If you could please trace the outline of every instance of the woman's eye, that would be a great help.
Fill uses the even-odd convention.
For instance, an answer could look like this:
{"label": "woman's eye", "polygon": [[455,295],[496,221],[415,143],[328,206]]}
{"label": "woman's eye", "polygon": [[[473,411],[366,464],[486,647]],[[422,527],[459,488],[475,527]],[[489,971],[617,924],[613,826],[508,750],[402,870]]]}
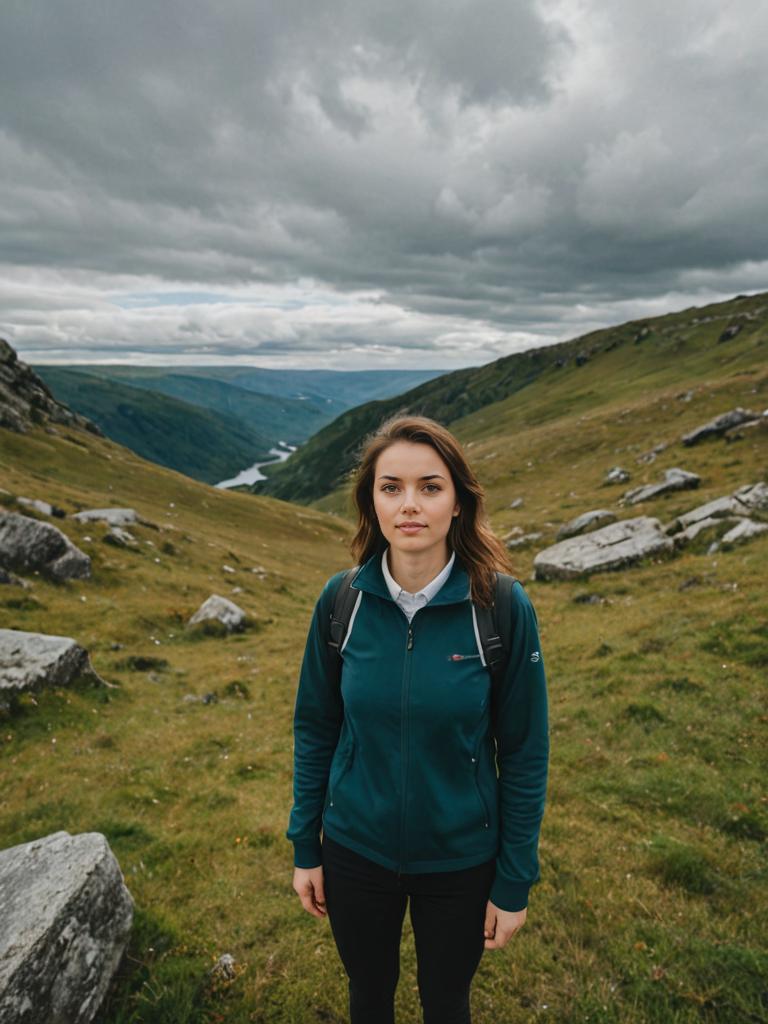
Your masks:
{"label": "woman's eye", "polygon": [[[397,485],[392,484],[382,485],[382,491],[389,492],[389,488],[396,488]],[[439,491],[442,489],[437,485],[435,485],[430,483],[424,486],[430,488],[431,488],[435,491]]]}

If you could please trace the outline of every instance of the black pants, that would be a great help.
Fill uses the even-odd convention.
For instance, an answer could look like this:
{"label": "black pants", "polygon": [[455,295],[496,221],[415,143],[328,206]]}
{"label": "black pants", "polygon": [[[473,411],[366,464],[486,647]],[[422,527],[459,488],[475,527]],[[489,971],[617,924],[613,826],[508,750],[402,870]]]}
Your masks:
{"label": "black pants", "polygon": [[349,980],[350,1024],[394,1024],[394,998],[400,970],[400,941],[408,895],[417,961],[417,981],[425,1024],[470,1024],[470,985],[484,951],[484,926],[486,907],[495,873],[495,860],[457,871],[399,875],[323,835],[321,844],[326,909],[337,948]]}

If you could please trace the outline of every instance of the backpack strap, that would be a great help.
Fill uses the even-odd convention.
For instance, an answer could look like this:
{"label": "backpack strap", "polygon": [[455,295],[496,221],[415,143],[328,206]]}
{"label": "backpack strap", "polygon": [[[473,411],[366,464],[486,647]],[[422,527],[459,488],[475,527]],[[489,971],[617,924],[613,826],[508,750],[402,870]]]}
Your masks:
{"label": "backpack strap", "polygon": [[490,608],[475,605],[475,609],[485,662],[492,678],[492,700],[494,700],[508,663],[512,645],[513,617],[513,606],[512,590],[517,578],[497,570],[494,599]]}
{"label": "backpack strap", "polygon": [[329,658],[329,668],[338,684],[340,684],[342,661],[341,648],[344,642],[351,617],[359,592],[351,589],[351,584],[360,568],[359,564],[348,570],[341,579],[335,593],[333,608],[327,623],[327,634],[326,638]]}

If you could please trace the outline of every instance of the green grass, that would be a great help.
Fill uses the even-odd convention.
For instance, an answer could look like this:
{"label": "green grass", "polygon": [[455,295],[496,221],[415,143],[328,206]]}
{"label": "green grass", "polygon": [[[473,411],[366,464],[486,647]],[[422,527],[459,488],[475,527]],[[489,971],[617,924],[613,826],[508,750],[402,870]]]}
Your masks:
{"label": "green grass", "polygon": [[[629,341],[600,355],[618,362],[604,389],[589,381],[572,390],[552,370],[513,397],[453,423],[486,489],[494,530],[542,529],[542,542],[512,556],[538,612],[549,689],[552,761],[540,850],[542,881],[532,889],[527,922],[503,950],[485,952],[471,992],[475,1024],[602,1021],[631,1024],[751,1024],[768,1016],[768,904],[765,686],[768,540],[764,537],[712,555],[695,546],[669,559],[569,583],[532,581],[532,559],[568,518],[591,507],[612,507],[621,516],[651,514],[662,520],[767,474],[766,434],[755,430],[730,445],[719,439],[686,450],[678,440],[683,431],[734,405],[765,408],[768,381],[759,346],[698,352],[694,342],[661,334],[662,350]],[[2,626],[70,635],[89,650],[96,671],[119,688],[106,690],[83,682],[20,698],[0,719],[0,841],[5,848],[59,830],[104,832],[136,903],[135,929],[99,1024],[173,1024],[190,1021],[265,1024],[346,1021],[347,983],[328,924],[307,915],[292,888],[292,849],[284,837],[292,796],[292,716],[298,670],[313,604],[327,576],[350,563],[344,489],[308,508],[261,496],[225,493],[148,463],[110,441],[60,428],[61,435],[0,433],[0,477],[11,494],[45,498],[70,511],[113,503],[135,507],[159,528],[135,527],[136,552],[106,546],[103,525],[55,520],[93,560],[93,579],[56,585],[31,575],[29,590],[1,589]],[[601,485],[606,469],[620,462],[633,473],[628,487],[657,478],[668,465],[700,472],[701,488],[626,509],[616,503],[625,488]],[[212,592],[233,598],[251,617],[251,627],[231,637],[184,629],[186,621]],[[413,934],[406,915],[397,1003],[398,1024],[420,1022]],[[235,959],[235,977],[218,980],[209,970],[225,952]],[[635,461],[661,439],[669,443],[650,466]],[[638,359],[636,377],[622,361],[628,349]],[[696,397],[688,404],[675,397],[691,383]]]}

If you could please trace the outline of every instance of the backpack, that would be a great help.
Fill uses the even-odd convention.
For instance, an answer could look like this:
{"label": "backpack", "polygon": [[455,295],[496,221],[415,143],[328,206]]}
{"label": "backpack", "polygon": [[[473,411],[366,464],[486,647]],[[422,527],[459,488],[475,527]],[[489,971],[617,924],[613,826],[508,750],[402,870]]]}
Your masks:
{"label": "backpack", "polygon": [[[517,578],[497,570],[494,600],[490,609],[474,604],[484,659],[492,680],[492,704],[510,657],[512,632],[514,627],[513,616],[512,588]],[[341,651],[358,593],[351,588],[351,584],[361,566],[355,566],[347,571],[342,578],[335,594],[334,605],[327,626],[326,638],[329,651],[330,666],[337,684],[340,685],[343,657]]]}

